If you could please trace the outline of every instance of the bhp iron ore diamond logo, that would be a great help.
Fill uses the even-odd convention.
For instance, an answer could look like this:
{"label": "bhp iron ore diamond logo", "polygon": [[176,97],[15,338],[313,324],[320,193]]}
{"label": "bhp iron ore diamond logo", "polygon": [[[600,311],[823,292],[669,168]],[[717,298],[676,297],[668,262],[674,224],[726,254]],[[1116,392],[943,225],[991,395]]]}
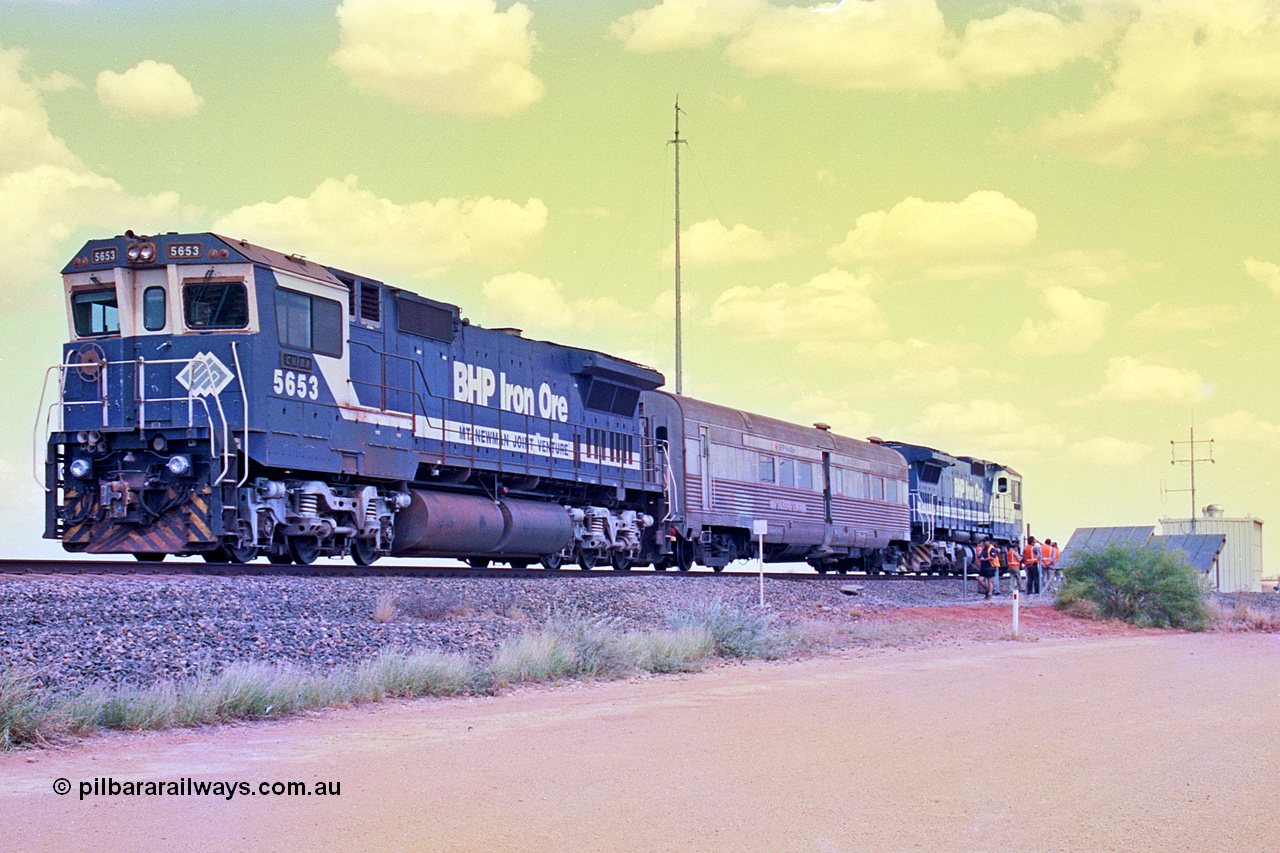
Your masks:
{"label": "bhp iron ore diamond logo", "polygon": [[213,396],[219,394],[233,378],[232,372],[213,353],[198,353],[175,377],[194,396]]}

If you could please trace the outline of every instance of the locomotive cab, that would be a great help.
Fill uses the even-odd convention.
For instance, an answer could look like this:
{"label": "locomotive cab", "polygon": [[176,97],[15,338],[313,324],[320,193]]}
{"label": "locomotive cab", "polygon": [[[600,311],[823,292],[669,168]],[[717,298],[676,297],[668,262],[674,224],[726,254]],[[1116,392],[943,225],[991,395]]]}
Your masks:
{"label": "locomotive cab", "polygon": [[260,326],[251,265],[213,241],[146,239],[130,235],[91,243],[63,270],[69,336],[60,365],[52,369],[45,385],[56,384],[58,400],[42,413],[49,434],[44,472],[47,491],[46,536],[60,538],[69,551],[132,552],[143,558],[177,552],[210,551],[220,547],[218,485],[239,475],[236,441],[247,404],[238,376],[238,357]]}

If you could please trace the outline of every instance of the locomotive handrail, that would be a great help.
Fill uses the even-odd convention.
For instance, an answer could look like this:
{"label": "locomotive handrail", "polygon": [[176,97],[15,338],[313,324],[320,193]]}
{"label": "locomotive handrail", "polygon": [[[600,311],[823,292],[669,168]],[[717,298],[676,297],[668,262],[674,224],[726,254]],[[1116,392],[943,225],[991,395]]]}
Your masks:
{"label": "locomotive handrail", "polygon": [[[187,403],[187,429],[195,429],[194,404],[198,401],[204,411],[209,434],[210,456],[222,458],[222,470],[212,485],[219,485],[230,472],[231,451],[230,426],[223,408],[220,394],[215,394],[224,449],[219,453],[217,443],[218,426],[214,422],[210,408],[202,395],[196,395],[190,390],[182,397],[146,397],[145,372],[147,365],[187,365],[191,359],[159,359],[149,361],[141,357],[135,359],[98,362],[92,366],[97,376],[90,381],[96,386],[97,399],[77,400],[66,400],[65,376],[68,370],[85,368],[86,364],[63,362],[47,367],[33,433],[33,445],[38,443],[41,431],[41,414],[47,394],[50,374],[58,370],[58,401],[50,403],[44,417],[44,460],[48,463],[47,440],[55,407],[58,414],[57,431],[62,432],[65,428],[65,410],[74,406],[102,406],[102,429],[110,429],[110,410],[108,396],[108,370],[111,365],[134,365],[137,369],[134,379],[137,424],[136,428],[141,434],[146,428],[145,416],[147,403]],[[240,384],[246,419],[246,442],[247,438],[247,394],[237,357],[236,377]],[[46,492],[51,489],[40,477],[35,462],[39,451],[33,446],[33,474],[38,485]]]}
{"label": "locomotive handrail", "polygon": [[[425,402],[427,398],[444,399],[432,393],[420,361],[410,357],[378,350],[366,342],[350,340],[352,346],[362,346],[379,357],[380,375],[381,382],[359,380],[348,376],[347,382],[354,392],[356,385],[364,385],[379,389],[379,405],[376,411],[395,416],[401,416],[410,419],[416,433],[416,420],[419,414],[430,423],[431,415]],[[398,359],[411,365],[411,384],[409,388],[389,385],[386,381],[386,358]],[[387,408],[387,390],[408,394],[414,404],[408,412]],[[417,390],[417,380],[420,376],[424,391]],[[441,420],[444,416],[442,402],[441,409]]]}
{"label": "locomotive handrail", "polygon": [[[41,466],[37,465],[37,459],[43,457],[46,466],[48,463],[47,439],[51,429],[52,414],[56,407],[59,416],[58,431],[61,431],[62,395],[61,377],[63,373],[59,369],[59,386],[58,401],[45,406],[50,374],[63,365],[51,365],[46,370],[41,389],[33,431],[32,473],[36,483],[43,491],[48,492],[50,488],[40,475]],[[45,429],[41,430],[41,416],[43,412]]]}
{"label": "locomotive handrail", "polygon": [[244,373],[242,369],[238,349],[238,341],[232,341],[231,345],[233,357],[236,367],[237,381],[241,387],[244,442],[243,450],[245,461],[242,474],[236,485],[237,489],[243,486],[247,481],[249,473],[248,457],[249,449],[249,416],[248,391],[244,381]]}

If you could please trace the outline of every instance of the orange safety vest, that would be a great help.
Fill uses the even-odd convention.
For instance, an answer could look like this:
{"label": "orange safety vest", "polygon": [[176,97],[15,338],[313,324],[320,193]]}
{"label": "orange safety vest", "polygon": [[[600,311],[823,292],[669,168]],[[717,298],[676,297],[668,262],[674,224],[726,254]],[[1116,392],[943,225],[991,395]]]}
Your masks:
{"label": "orange safety vest", "polygon": [[1023,562],[1028,565],[1033,563],[1040,564],[1041,558],[1039,546],[1028,543],[1023,550]]}
{"label": "orange safety vest", "polygon": [[1048,545],[1048,554],[1043,556],[1044,565],[1051,568],[1056,565],[1057,560],[1060,555],[1060,551],[1056,545]]}
{"label": "orange safety vest", "polygon": [[1021,565],[1019,558],[1018,553],[1016,548],[1009,548],[1007,556],[1007,564],[1010,569],[1020,569]]}
{"label": "orange safety vest", "polygon": [[984,562],[989,566],[997,569],[1001,567],[999,549],[994,546],[994,544],[988,543],[984,546],[980,546],[979,550],[980,554],[980,562]]}

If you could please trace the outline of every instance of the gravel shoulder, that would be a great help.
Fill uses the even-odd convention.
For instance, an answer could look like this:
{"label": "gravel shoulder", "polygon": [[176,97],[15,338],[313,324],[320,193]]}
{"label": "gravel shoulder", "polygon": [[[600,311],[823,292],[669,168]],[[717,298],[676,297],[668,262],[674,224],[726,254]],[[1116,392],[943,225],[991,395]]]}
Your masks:
{"label": "gravel shoulder", "polygon": [[[651,577],[609,575],[558,579],[477,579],[140,576],[0,577],[0,652],[8,665],[34,673],[41,687],[52,693],[74,693],[95,685],[142,687],[216,672],[236,661],[281,664],[321,673],[367,660],[385,649],[443,651],[486,662],[503,640],[534,629],[553,619],[604,618],[627,630],[664,628],[671,614],[714,598],[745,609],[757,606],[760,586],[754,577],[674,575]],[[773,617],[800,632],[815,645],[875,647],[988,638],[1011,632],[1009,597],[988,602],[962,588],[962,581],[812,579],[766,580],[765,597]],[[1035,636],[1070,636],[1123,630],[1053,614],[1045,596],[1023,601],[1021,628]],[[861,590],[854,596],[841,591],[852,585]]]}

